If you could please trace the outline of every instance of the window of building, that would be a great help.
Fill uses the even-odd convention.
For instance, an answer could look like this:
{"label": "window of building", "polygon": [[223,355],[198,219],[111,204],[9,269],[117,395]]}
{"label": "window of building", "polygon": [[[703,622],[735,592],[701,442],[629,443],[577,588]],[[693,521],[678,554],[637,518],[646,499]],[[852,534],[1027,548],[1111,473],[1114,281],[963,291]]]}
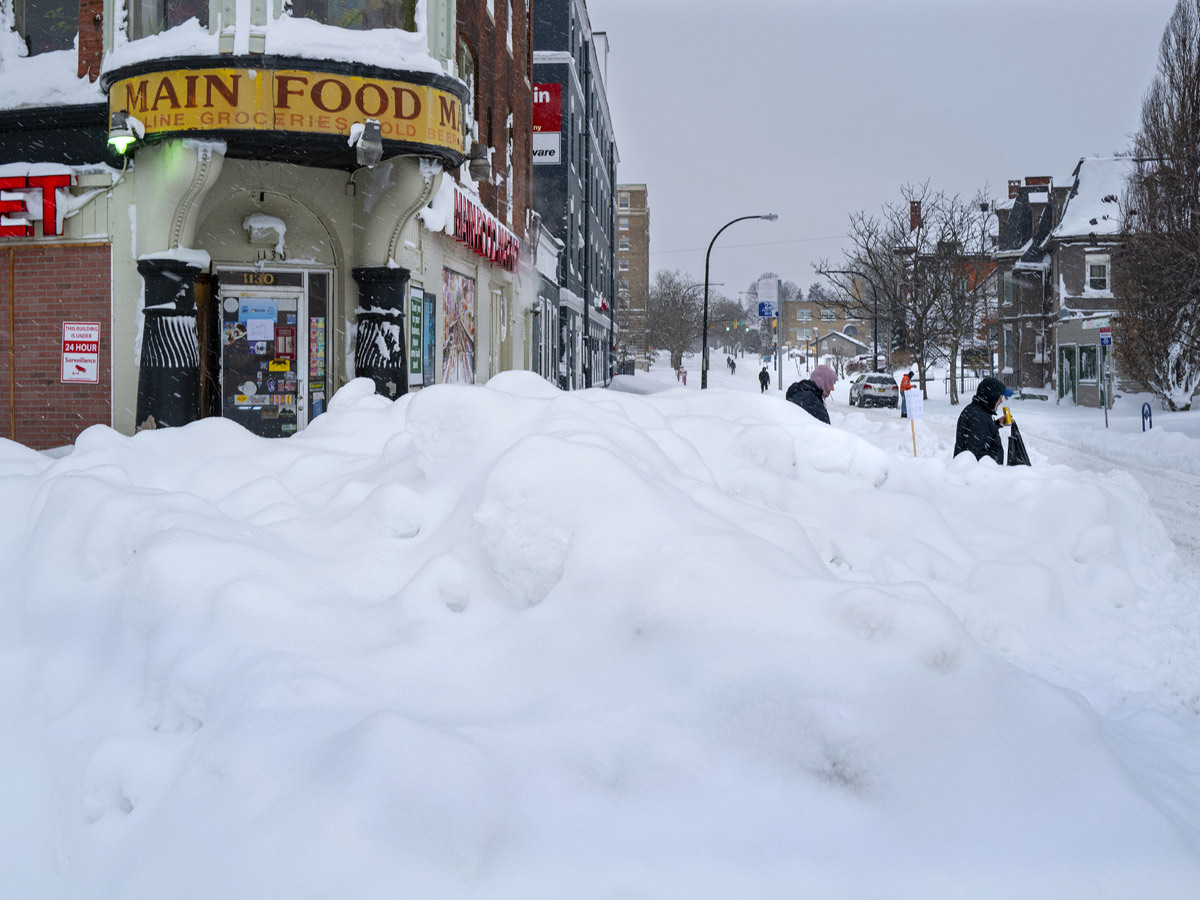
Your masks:
{"label": "window of building", "polygon": [[621,257],[619,263],[619,267],[621,271],[627,271],[629,268],[629,261],[627,257]]}
{"label": "window of building", "polygon": [[1014,283],[1012,273],[1005,272],[1003,276],[1003,302],[1005,306],[1011,306],[1014,301]]}
{"label": "window of building", "polygon": [[797,320],[800,322],[812,322],[812,310],[807,308],[797,308]]}
{"label": "window of building", "polygon": [[1086,287],[1089,292],[1108,292],[1110,288],[1109,258],[1105,256],[1096,256],[1088,255],[1086,259],[1087,280]]}
{"label": "window of building", "polygon": [[629,248],[629,238],[624,236],[619,238],[619,245],[618,249],[626,252]]}
{"label": "window of building", "polygon": [[[477,84],[475,74],[475,57],[469,45],[461,35],[458,40],[457,51],[457,63],[459,76],[468,88],[468,97],[466,107],[464,111],[464,120],[469,129],[475,121],[476,98]],[[469,149],[470,135],[464,135],[464,142],[468,145],[463,149]]]}
{"label": "window of building", "polygon": [[619,217],[619,228],[622,230],[629,230],[629,219],[626,217]]}
{"label": "window of building", "polygon": [[[326,24],[348,29],[361,30],[380,28],[395,28],[411,32],[416,32],[416,9],[418,0],[292,0],[292,17],[307,18]],[[207,11],[208,0],[188,0],[193,3],[202,2]],[[134,4],[148,2],[148,0],[129,0]],[[168,5],[182,0],[165,0]],[[207,15],[201,23],[206,24]]]}
{"label": "window of building", "polygon": [[630,200],[628,194],[623,193],[619,195],[618,204],[619,208],[627,210],[630,206]]}
{"label": "window of building", "polygon": [[1096,346],[1079,346],[1078,350],[1079,368],[1079,382],[1096,382],[1098,378],[1098,355]]}
{"label": "window of building", "polygon": [[850,337],[855,337],[858,333],[858,327],[854,325],[846,325],[843,330],[844,334]]}
{"label": "window of building", "polygon": [[1015,362],[1015,346],[1014,333],[1012,327],[1006,327],[1003,332],[1003,356],[1004,362],[1003,371],[1006,373],[1013,373]]}
{"label": "window of building", "polygon": [[[60,0],[14,0],[15,26],[17,32],[24,40],[31,56],[47,52],[72,49],[78,25],[78,6],[66,4]],[[207,0],[205,0],[205,20],[207,17]]]}
{"label": "window of building", "polygon": [[629,288],[629,283],[627,278],[623,277],[619,279],[619,289],[626,292]]}
{"label": "window of building", "polygon": [[837,310],[828,308],[822,308],[821,313],[821,317],[823,321],[835,321],[839,318]]}
{"label": "window of building", "polygon": [[796,331],[798,340],[812,340],[812,328],[800,328]]}

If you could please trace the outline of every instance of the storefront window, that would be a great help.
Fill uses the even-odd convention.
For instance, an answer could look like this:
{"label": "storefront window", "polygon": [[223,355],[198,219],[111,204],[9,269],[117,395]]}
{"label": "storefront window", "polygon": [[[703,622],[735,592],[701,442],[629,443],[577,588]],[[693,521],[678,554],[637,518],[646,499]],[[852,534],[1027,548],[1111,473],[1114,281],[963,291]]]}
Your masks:
{"label": "storefront window", "polygon": [[47,52],[72,49],[78,26],[79,8],[77,3],[70,3],[63,0],[14,0],[15,24],[17,33],[25,40],[30,56]]}
{"label": "storefront window", "polygon": [[395,28],[412,32],[417,31],[416,22],[417,0],[292,0],[292,17],[307,18],[326,24],[349,29],[362,30],[382,28]]}
{"label": "storefront window", "polygon": [[193,18],[197,19],[200,25],[207,27],[209,4],[208,0],[128,0],[130,16],[131,39],[137,39],[155,35],[181,24]]}

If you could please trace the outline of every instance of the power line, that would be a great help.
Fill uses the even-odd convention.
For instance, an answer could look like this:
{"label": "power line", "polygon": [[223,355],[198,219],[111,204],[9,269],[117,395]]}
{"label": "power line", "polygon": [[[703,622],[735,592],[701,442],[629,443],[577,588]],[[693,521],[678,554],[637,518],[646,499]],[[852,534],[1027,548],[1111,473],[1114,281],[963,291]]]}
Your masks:
{"label": "power line", "polygon": [[[815,237],[769,242],[754,243],[731,245],[723,244],[713,249],[723,249],[748,248],[810,242],[816,242],[847,239],[845,234],[835,236]],[[651,255],[706,251],[706,247],[670,250],[650,250]]]}

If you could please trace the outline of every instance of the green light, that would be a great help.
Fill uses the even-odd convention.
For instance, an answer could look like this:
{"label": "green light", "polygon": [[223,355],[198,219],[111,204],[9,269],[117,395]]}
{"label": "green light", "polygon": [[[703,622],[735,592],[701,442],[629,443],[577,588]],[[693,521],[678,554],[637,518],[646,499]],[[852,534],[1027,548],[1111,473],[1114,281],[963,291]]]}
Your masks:
{"label": "green light", "polygon": [[126,134],[128,135],[116,135],[110,136],[108,143],[118,154],[124,155],[136,140],[135,136]]}

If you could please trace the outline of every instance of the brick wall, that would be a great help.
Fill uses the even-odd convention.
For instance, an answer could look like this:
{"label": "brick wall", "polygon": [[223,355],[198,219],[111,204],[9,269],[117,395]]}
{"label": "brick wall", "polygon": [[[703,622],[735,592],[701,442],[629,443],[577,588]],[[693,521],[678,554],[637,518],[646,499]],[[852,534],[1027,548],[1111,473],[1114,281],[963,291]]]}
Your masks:
{"label": "brick wall", "polygon": [[[468,0],[457,4],[458,36],[466,41],[475,58],[475,110],[480,140],[493,148],[491,183],[480,184],[480,194],[485,207],[503,221],[507,221],[507,192],[496,187],[496,176],[505,174],[508,165],[506,120],[509,113],[513,113],[513,230],[524,242],[529,239],[525,232],[526,215],[531,203],[532,167],[531,134],[532,129],[531,48],[531,31],[528,13],[530,0],[496,0],[494,20],[482,0]],[[507,16],[512,13],[512,52],[507,47],[508,23]]]}
{"label": "brick wall", "polygon": [[[0,247],[0,435],[40,450],[72,443],[81,431],[93,424],[111,424],[111,275],[109,246],[59,244],[31,246],[12,244]],[[62,326],[64,321],[92,321],[100,324],[99,384],[61,383]]]}
{"label": "brick wall", "polygon": [[78,65],[77,74],[79,78],[87,77],[92,81],[96,80],[99,74],[103,51],[103,0],[79,0],[79,24]]}

